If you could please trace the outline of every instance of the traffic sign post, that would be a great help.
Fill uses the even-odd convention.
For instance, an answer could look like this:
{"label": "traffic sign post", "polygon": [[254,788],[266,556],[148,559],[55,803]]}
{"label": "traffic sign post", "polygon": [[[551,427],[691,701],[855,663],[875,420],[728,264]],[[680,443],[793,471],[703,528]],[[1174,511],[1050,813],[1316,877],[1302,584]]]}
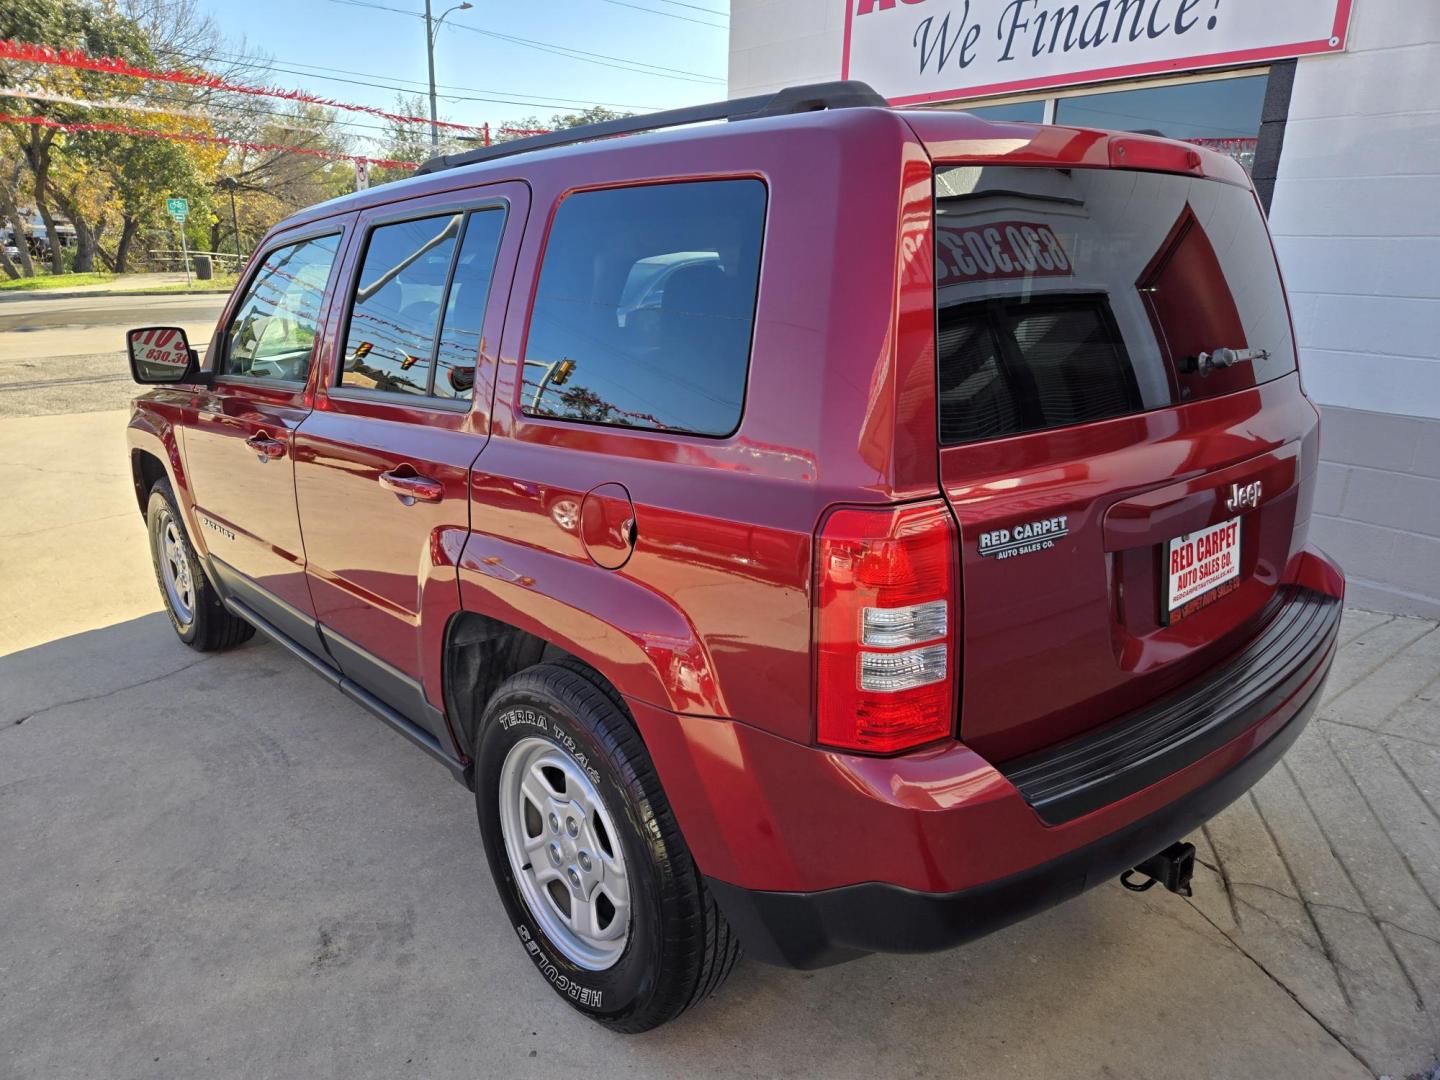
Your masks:
{"label": "traffic sign post", "polygon": [[192,284],[190,266],[188,256],[188,243],[184,228],[184,223],[188,214],[188,200],[183,197],[168,197],[166,201],[166,209],[175,221],[180,233],[182,248],[182,254],[188,287]]}

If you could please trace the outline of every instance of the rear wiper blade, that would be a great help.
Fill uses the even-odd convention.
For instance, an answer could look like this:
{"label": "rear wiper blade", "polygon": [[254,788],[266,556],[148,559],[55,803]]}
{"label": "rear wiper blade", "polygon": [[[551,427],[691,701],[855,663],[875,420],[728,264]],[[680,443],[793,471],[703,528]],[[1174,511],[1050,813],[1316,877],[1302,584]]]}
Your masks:
{"label": "rear wiper blade", "polygon": [[1234,349],[1222,347],[1210,353],[1202,352],[1195,356],[1191,370],[1202,376],[1208,375],[1212,370],[1219,368],[1227,368],[1246,361],[1260,361],[1269,360],[1270,352],[1264,349]]}

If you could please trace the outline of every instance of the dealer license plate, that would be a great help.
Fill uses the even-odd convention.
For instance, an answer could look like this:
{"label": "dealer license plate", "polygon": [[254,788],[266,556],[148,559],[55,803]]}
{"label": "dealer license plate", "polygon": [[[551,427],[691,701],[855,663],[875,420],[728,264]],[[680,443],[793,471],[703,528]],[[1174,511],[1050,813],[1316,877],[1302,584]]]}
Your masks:
{"label": "dealer license plate", "polygon": [[1165,553],[1167,580],[1164,609],[1165,622],[1172,623],[1194,613],[1238,587],[1240,569],[1241,520],[1237,517],[1196,532],[1176,537],[1167,542]]}

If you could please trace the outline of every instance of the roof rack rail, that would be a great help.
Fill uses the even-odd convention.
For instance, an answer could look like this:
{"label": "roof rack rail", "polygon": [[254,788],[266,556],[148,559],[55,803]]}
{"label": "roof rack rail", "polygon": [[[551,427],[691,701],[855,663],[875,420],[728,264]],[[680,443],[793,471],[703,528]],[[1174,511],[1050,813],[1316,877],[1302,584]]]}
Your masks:
{"label": "roof rack rail", "polygon": [[766,94],[600,122],[523,138],[495,145],[429,159],[415,171],[417,176],[529,152],[615,136],[718,120],[737,121],[805,112],[858,107],[888,107],[886,100],[865,82],[850,80],[801,85]]}

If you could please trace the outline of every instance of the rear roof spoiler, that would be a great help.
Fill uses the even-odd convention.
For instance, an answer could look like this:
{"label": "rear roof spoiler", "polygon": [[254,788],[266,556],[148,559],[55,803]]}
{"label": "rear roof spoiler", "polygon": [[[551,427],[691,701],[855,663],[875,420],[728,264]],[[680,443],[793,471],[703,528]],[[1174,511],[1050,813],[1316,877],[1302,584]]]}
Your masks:
{"label": "rear roof spoiler", "polygon": [[766,94],[600,122],[523,138],[495,145],[429,159],[416,170],[417,176],[534,151],[616,136],[719,120],[740,121],[805,112],[860,107],[888,107],[888,102],[865,82],[850,80],[801,85]]}

